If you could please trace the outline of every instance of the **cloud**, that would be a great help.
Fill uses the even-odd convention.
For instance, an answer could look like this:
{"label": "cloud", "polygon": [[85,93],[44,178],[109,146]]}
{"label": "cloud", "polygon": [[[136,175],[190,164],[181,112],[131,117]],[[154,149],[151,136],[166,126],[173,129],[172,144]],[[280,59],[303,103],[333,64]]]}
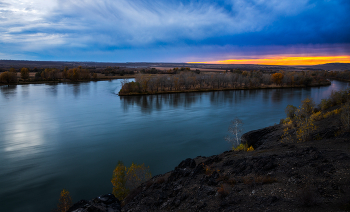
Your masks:
{"label": "cloud", "polygon": [[99,1],[91,0],[52,0],[48,1],[40,0],[4,0],[0,5],[0,48],[9,49],[11,45],[19,51],[45,52],[53,48],[96,52],[129,49],[158,48],[175,49],[179,47],[187,48],[204,46],[221,47],[229,46],[284,45],[336,43],[350,43],[350,23],[347,13],[350,3],[343,0],[332,1],[320,0],[223,0],[214,2],[207,0],[200,1],[192,0],[103,0]]}

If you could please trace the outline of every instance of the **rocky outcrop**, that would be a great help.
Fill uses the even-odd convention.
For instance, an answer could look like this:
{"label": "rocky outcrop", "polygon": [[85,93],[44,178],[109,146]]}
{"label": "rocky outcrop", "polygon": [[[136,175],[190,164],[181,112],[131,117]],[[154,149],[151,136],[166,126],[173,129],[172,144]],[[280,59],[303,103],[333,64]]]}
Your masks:
{"label": "rocky outcrop", "polygon": [[83,200],[80,201],[74,204],[68,211],[69,212],[120,212],[121,210],[121,205],[119,200],[112,194],[107,194],[98,197],[89,201]]}
{"label": "rocky outcrop", "polygon": [[[124,201],[121,211],[240,211],[337,211],[350,210],[350,133],[339,133],[339,120],[334,118],[330,120],[324,120],[318,124],[318,130],[311,137],[317,137],[316,140],[300,143],[292,141],[288,143],[280,141],[283,134],[283,125],[277,125],[246,133],[242,137],[248,144],[253,146],[256,150],[249,152],[237,151],[227,151],[221,154],[208,157],[189,158],[183,161],[172,171],[152,178],[130,193]],[[107,199],[102,201],[100,197],[90,201],[77,202],[69,211],[120,211],[119,202],[109,195]],[[109,207],[115,203],[117,207]]]}
{"label": "rocky outcrop", "polygon": [[277,141],[280,139],[281,135],[280,131],[281,127],[281,125],[274,125],[276,126],[272,126],[257,130],[254,130],[246,133],[242,135],[242,141],[247,142],[248,146],[253,146],[255,150],[256,149],[264,144],[266,144],[272,141]]}

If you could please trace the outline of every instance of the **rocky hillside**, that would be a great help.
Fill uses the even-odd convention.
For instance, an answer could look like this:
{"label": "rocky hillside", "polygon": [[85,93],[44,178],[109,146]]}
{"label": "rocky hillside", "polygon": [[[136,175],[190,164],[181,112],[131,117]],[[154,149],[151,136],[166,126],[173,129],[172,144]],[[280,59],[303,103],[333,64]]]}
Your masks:
{"label": "rocky hillside", "polygon": [[242,137],[256,149],[252,152],[234,151],[229,151],[209,157],[199,157],[182,161],[173,171],[155,177],[144,183],[130,194],[121,206],[118,200],[111,195],[105,195],[89,201],[81,201],[75,204],[69,211],[81,212],[86,211],[236,211],[343,211],[350,210],[350,133],[339,132],[340,124],[339,117],[333,116],[318,122],[318,130],[311,135],[312,140],[300,143],[294,142],[281,142],[281,137],[284,133],[282,124],[246,133]]}

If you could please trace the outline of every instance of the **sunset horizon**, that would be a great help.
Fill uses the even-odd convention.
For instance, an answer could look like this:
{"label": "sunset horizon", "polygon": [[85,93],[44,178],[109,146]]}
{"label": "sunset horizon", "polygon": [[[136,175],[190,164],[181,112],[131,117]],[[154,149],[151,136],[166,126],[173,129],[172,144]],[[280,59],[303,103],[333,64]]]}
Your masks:
{"label": "sunset horizon", "polygon": [[[139,0],[132,1],[122,0],[118,1],[104,0],[95,2],[87,0],[77,1],[66,1],[20,0],[19,2],[11,0],[4,0],[0,5],[0,59],[7,60],[64,61],[127,62],[195,62],[225,64],[234,63],[288,65],[303,64],[322,64],[330,62],[349,62],[350,52],[350,24],[348,12],[350,8],[350,2],[341,0],[330,1],[298,0],[274,1],[259,0],[225,1],[205,1],[181,0],[167,1],[161,0],[151,1],[147,0],[143,1]],[[317,57],[312,59],[302,57]],[[340,56],[347,58],[336,58]],[[328,57],[323,59],[318,57]]]}
{"label": "sunset horizon", "polygon": [[346,55],[341,56],[304,56],[306,57],[298,56],[280,56],[270,57],[272,56],[257,58],[229,59],[225,60],[211,61],[185,62],[191,64],[239,64],[270,65],[274,65],[297,66],[301,66],[320,65],[332,63],[350,63],[350,56]]}

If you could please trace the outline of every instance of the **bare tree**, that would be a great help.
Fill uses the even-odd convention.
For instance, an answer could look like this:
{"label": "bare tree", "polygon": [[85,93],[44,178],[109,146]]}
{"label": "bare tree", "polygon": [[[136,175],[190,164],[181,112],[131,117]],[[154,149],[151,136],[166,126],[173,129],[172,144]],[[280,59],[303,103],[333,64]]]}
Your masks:
{"label": "bare tree", "polygon": [[226,142],[227,141],[231,143],[232,143],[233,146],[238,146],[241,142],[241,136],[243,129],[243,124],[244,124],[242,120],[236,117],[231,121],[231,124],[228,129],[228,132],[231,134],[225,137]]}

